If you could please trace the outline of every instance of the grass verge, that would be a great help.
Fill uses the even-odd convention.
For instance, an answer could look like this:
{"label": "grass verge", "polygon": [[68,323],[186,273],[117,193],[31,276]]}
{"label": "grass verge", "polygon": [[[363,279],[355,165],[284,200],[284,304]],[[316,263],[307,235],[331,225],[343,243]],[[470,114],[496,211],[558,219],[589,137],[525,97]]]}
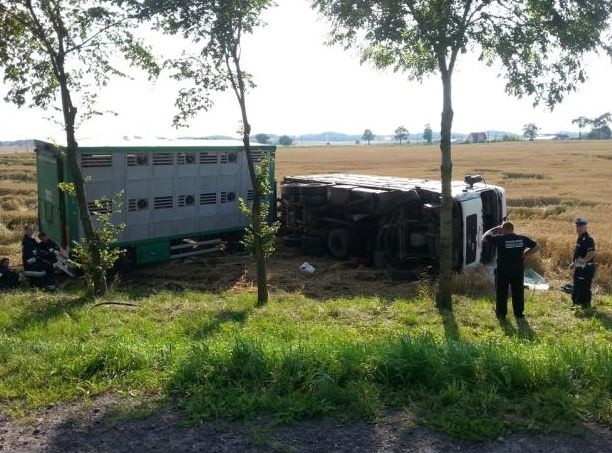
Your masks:
{"label": "grass verge", "polygon": [[108,391],[168,401],[183,408],[194,421],[219,417],[248,418],[264,412],[285,423],[305,417],[331,416],[341,419],[373,419],[388,407],[400,407],[417,415],[421,423],[463,439],[493,438],[509,430],[556,431],[579,433],[584,420],[612,426],[612,298],[599,296],[592,312],[572,311],[565,294],[529,294],[527,301],[528,321],[498,324],[489,299],[457,298],[454,312],[437,312],[425,291],[418,299],[393,301],[374,297],[315,301],[298,295],[278,296],[265,308],[255,309],[252,294],[229,295],[186,291],[181,293],[163,292],[147,296],[119,292],[113,297],[139,306],[105,305],[94,307],[72,294],[17,293],[2,297],[0,304],[0,410],[17,415],[56,402],[82,399]]}

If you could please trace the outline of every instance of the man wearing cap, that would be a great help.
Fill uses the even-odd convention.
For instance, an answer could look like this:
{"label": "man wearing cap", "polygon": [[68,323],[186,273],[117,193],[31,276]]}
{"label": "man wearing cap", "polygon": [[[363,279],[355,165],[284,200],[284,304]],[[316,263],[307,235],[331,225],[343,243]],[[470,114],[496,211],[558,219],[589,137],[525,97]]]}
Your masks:
{"label": "man wearing cap", "polygon": [[496,301],[496,316],[500,319],[505,319],[507,312],[508,286],[512,292],[512,305],[515,318],[519,319],[524,317],[524,271],[523,258],[536,252],[542,247],[534,241],[530,237],[514,234],[514,226],[510,221],[506,221],[500,226],[495,227],[484,233],[482,240],[495,245],[497,249],[497,265],[495,273]]}
{"label": "man wearing cap", "polygon": [[595,265],[594,261],[595,253],[595,244],[593,238],[587,233],[587,218],[580,217],[575,219],[577,238],[573,256],[573,261],[570,266],[573,271],[573,284],[572,299],[573,305],[580,305],[585,308],[591,307],[591,285],[595,270]]}

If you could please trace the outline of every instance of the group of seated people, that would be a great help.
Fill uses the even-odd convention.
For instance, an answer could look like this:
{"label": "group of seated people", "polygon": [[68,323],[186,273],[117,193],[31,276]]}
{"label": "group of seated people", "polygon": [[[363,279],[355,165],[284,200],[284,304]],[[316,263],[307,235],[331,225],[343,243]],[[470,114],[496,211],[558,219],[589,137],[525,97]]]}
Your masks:
{"label": "group of seated people", "polygon": [[[33,237],[34,231],[33,227],[28,225],[24,230],[24,236],[22,240],[22,258],[24,274],[30,281],[33,286],[37,286],[49,290],[53,290],[57,287],[54,275],[55,270],[54,265],[57,261],[60,250],[59,246],[41,231],[38,235],[38,241]],[[14,270],[10,269],[10,261],[8,257],[0,258],[0,289],[9,289],[16,288],[21,283],[21,276]]]}

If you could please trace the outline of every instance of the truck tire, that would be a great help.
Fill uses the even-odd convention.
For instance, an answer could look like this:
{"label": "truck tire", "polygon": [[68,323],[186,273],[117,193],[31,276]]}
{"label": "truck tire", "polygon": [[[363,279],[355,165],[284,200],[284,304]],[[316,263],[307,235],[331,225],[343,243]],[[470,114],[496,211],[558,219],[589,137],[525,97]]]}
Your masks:
{"label": "truck tire", "polygon": [[339,228],[331,231],[328,237],[328,247],[331,254],[335,257],[339,259],[345,259],[349,257],[350,251],[350,239],[349,234],[347,230],[343,228]]}

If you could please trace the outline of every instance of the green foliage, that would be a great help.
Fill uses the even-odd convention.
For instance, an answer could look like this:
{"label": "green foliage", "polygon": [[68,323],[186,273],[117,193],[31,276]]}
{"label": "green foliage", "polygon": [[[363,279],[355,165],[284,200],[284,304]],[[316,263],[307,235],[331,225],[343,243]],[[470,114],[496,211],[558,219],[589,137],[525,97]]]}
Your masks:
{"label": "green foliage", "polygon": [[[124,254],[124,250],[116,247],[119,234],[125,228],[124,224],[115,225],[112,221],[112,213],[121,211],[121,192],[115,196],[113,200],[103,199],[94,200],[94,207],[91,213],[97,222],[93,240],[83,239],[79,242],[73,242],[72,254],[70,263],[83,271],[86,280],[90,289],[92,289],[97,278],[106,279],[107,274],[113,267],[119,258]],[[99,261],[93,258],[94,248],[100,256]]]}
{"label": "green foliage", "polygon": [[593,139],[609,139],[611,135],[611,130],[608,124],[612,120],[612,116],[610,112],[607,112],[597,117],[588,121],[592,126],[592,130],[588,133],[588,138]]}
{"label": "green foliage", "polygon": [[152,77],[160,71],[150,52],[134,36],[130,30],[135,24],[122,8],[107,1],[69,0],[60,1],[40,0],[25,2],[10,0],[0,4],[0,67],[9,90],[4,100],[20,105],[27,105],[48,109],[55,101],[62,85],[71,92],[78,93],[80,98],[79,111],[83,118],[96,114],[94,102],[102,86],[106,86],[111,78],[125,75],[125,70],[115,65],[117,52],[124,57],[128,64],[144,68]]}
{"label": "green foliage", "polygon": [[395,139],[399,141],[401,145],[402,141],[407,140],[409,136],[409,132],[408,131],[404,126],[399,126],[395,131]]}
{"label": "green foliage", "polygon": [[70,182],[61,182],[57,185],[59,189],[59,190],[65,193],[66,195],[71,196],[76,196],[76,188],[74,183]]}
{"label": "green foliage", "polygon": [[279,137],[278,144],[282,146],[289,146],[293,144],[293,139],[287,135],[283,135]]}
{"label": "green foliage", "polygon": [[262,144],[266,144],[269,143],[270,137],[268,134],[260,133],[255,135],[255,139],[258,143]]}
{"label": "green foliage", "polygon": [[244,236],[241,242],[253,257],[259,244],[266,258],[272,255],[275,249],[276,234],[280,225],[278,221],[270,222],[270,204],[268,200],[273,191],[270,182],[271,161],[267,157],[263,157],[260,162],[256,167],[256,181],[254,189],[258,192],[261,202],[260,211],[257,220],[254,217],[252,206],[243,199],[239,197],[239,207],[242,214],[246,216],[248,221]]}
{"label": "green foliage", "polygon": [[590,139],[608,139],[612,136],[612,132],[609,126],[606,125],[596,129],[591,130],[588,134],[587,137]]}
{"label": "green foliage", "polygon": [[529,141],[533,141],[538,135],[538,132],[539,128],[533,123],[528,123],[523,126],[523,136],[529,140]]}
{"label": "green foliage", "polygon": [[428,124],[426,124],[424,128],[423,135],[423,140],[427,142],[425,143],[430,143],[432,142],[433,134],[431,126]]}
{"label": "green foliage", "polygon": [[590,119],[586,117],[582,116],[581,116],[572,120],[572,124],[577,124],[579,129],[579,139],[582,139],[582,130],[586,125],[590,123]]}
{"label": "green foliage", "polygon": [[155,20],[165,33],[182,35],[201,45],[201,50],[197,53],[171,59],[164,65],[172,70],[174,79],[187,83],[179,91],[175,104],[178,110],[173,120],[175,127],[183,126],[200,111],[205,111],[212,107],[211,93],[231,88],[240,102],[244,102],[244,91],[255,86],[249,73],[240,68],[239,60],[242,36],[250,33],[261,24],[260,14],[273,4],[272,0],[229,0],[221,2],[214,0],[177,1],[173,0],[154,0],[137,3],[140,17]]}
{"label": "green foliage", "polygon": [[452,71],[458,54],[474,49],[479,51],[481,60],[487,64],[499,61],[505,70],[507,92],[518,96],[528,95],[551,106],[561,101],[566,93],[574,91],[577,85],[585,80],[582,53],[603,49],[611,53],[608,19],[612,13],[612,5],[609,0],[556,2],[527,0],[475,1],[445,1],[367,0],[360,2],[358,9],[350,0],[312,0],[313,6],[330,19],[332,42],[361,48],[362,61],[369,61],[377,67],[406,72],[410,78],[421,79],[424,75],[438,71]]}
{"label": "green foliage", "polygon": [[370,129],[365,129],[361,139],[367,141],[368,145],[369,145],[371,141],[375,139],[376,136],[373,133]]}
{"label": "green foliage", "polygon": [[520,141],[520,136],[513,134],[504,134],[501,140],[503,142],[513,142]]}

